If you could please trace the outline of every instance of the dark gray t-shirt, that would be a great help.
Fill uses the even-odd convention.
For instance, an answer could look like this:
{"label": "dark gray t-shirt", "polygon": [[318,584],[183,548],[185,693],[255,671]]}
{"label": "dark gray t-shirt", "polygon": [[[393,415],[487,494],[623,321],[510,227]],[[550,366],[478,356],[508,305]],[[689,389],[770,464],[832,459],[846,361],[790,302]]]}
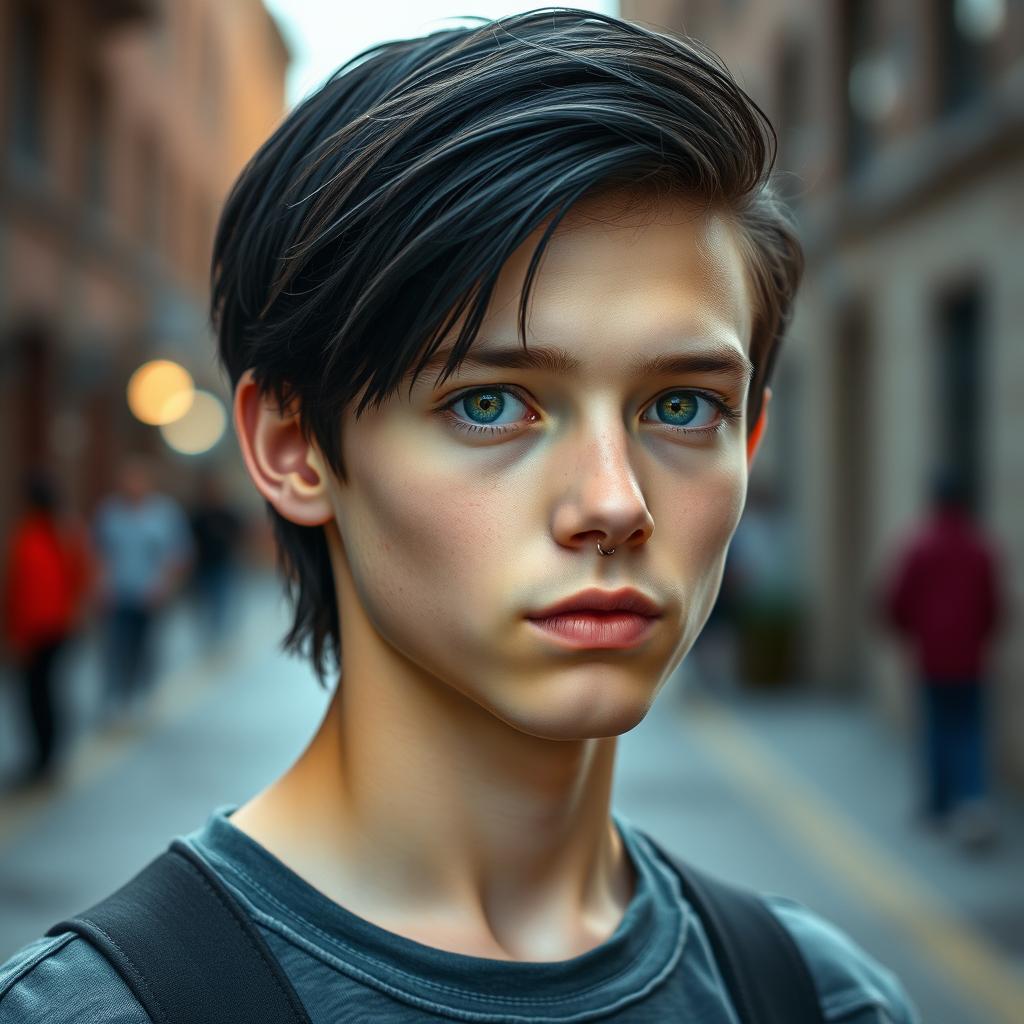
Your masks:
{"label": "dark gray t-shirt", "polygon": [[[251,915],[297,991],[314,1024],[365,1021],[410,1022],[452,1020],[511,1024],[580,1022],[599,1019],[644,1024],[678,1021],[696,1024],[738,1024],[699,919],[681,895],[677,876],[629,821],[617,813],[614,818],[637,871],[637,885],[627,911],[614,934],[597,948],[566,961],[533,963],[492,960],[438,950],[384,930],[328,899],[230,822],[231,808],[220,808],[200,829],[185,837],[229,885]],[[23,949],[0,968],[0,1024],[114,1024],[148,1024],[150,1019],[108,963],[81,938],[67,934],[38,940]],[[801,946],[813,974],[827,1021],[848,1024],[918,1024],[918,1016],[897,978],[836,928],[801,905],[776,895],[763,899]]]}

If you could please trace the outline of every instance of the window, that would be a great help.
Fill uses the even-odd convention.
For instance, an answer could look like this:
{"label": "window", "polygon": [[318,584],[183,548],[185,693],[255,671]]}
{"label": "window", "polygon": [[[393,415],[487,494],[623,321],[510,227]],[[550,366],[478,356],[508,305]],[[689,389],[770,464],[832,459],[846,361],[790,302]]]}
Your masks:
{"label": "window", "polygon": [[[776,89],[779,137],[779,167],[783,172],[799,171],[807,158],[806,143],[809,129],[806,105],[807,81],[806,50],[797,38],[787,38],[780,48],[776,73]],[[785,197],[791,203],[797,202],[801,196],[798,184],[783,177]]]}
{"label": "window", "polygon": [[937,435],[939,446],[939,461],[954,471],[965,482],[972,507],[976,509],[979,492],[984,402],[981,392],[981,368],[983,337],[983,302],[981,290],[976,282],[943,294],[938,303],[939,334],[937,416]]}
{"label": "window", "polygon": [[9,70],[13,107],[10,120],[12,148],[25,160],[39,164],[44,162],[46,157],[46,102],[44,81],[46,28],[43,13],[37,4],[23,3],[17,9],[14,20],[13,45]]}
{"label": "window", "polygon": [[152,134],[146,130],[138,139],[137,178],[135,182],[136,207],[134,222],[140,238],[154,248],[159,244],[161,232],[161,212],[160,208],[161,192],[161,173],[159,149]]}
{"label": "window", "polygon": [[83,189],[84,197],[89,206],[98,209],[105,208],[109,200],[109,184],[110,138],[108,89],[97,69],[91,69],[87,76],[82,94],[84,107],[81,123],[83,127]]}
{"label": "window", "polygon": [[940,0],[939,43],[940,107],[943,112],[953,111],[969,103],[982,93],[985,83],[985,60],[987,44],[999,31],[1005,19],[1005,3],[994,0]]}
{"label": "window", "polygon": [[865,0],[844,0],[842,7],[841,37],[843,106],[845,113],[844,160],[847,172],[855,172],[865,161],[872,151],[874,143],[874,123],[884,115],[891,90],[886,62],[873,48],[873,21],[870,6]]}
{"label": "window", "polygon": [[864,617],[865,603],[870,584],[866,574],[869,514],[875,503],[872,487],[871,456],[874,449],[871,431],[871,414],[865,398],[871,394],[870,383],[874,374],[875,336],[872,314],[862,295],[851,295],[838,310],[831,386],[833,423],[832,478],[834,597],[839,632],[836,662],[840,683],[851,690],[862,685],[868,674],[865,662]]}

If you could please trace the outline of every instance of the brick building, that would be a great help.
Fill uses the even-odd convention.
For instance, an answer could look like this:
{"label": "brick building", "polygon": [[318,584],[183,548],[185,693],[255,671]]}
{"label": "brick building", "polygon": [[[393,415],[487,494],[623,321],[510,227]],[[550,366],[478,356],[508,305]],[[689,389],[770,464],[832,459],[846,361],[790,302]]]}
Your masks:
{"label": "brick building", "polygon": [[203,387],[221,390],[207,318],[207,284],[210,244],[221,203],[240,168],[284,113],[284,78],[290,56],[275,23],[258,0],[5,0],[0,9],[0,534],[5,535],[24,470],[45,463],[59,471],[78,507],[86,511],[107,486],[120,453],[144,449],[165,456],[169,481],[183,472],[184,459],[170,459],[155,431],[134,421],[125,404],[125,384],[132,370],[147,358],[164,355],[184,364]]}
{"label": "brick building", "polygon": [[873,0],[621,0],[622,17],[704,40],[714,48],[778,126],[784,187],[797,208],[808,258],[807,273],[791,335],[776,378],[777,400],[761,473],[778,479],[803,539],[799,578],[806,611],[805,674],[823,688],[867,688],[891,721],[908,724],[907,662],[873,621],[877,586],[900,540],[924,508],[927,479],[940,459],[960,467],[971,483],[977,512],[1002,547],[1011,617],[995,655],[992,717],[1001,775],[1024,786],[1024,689],[1024,631],[1019,628],[1024,582],[1024,278],[1024,5],[1003,0],[915,0],[899,5]]}

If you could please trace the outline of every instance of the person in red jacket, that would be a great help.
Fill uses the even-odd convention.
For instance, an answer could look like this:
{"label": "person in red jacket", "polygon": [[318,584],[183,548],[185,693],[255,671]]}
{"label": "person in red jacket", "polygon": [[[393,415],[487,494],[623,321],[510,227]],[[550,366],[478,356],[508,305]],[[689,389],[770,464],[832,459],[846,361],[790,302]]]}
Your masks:
{"label": "person in red jacket", "polygon": [[911,537],[899,556],[885,594],[885,618],[912,646],[917,664],[922,697],[925,791],[921,813],[928,823],[938,824],[954,814],[966,842],[988,841],[994,837],[990,810],[987,806],[985,721],[984,706],[987,655],[1002,615],[996,551],[971,516],[963,482],[954,474],[946,470],[938,474],[932,485],[932,514]]}
{"label": "person in red jacket", "polygon": [[59,654],[78,626],[90,577],[90,562],[84,531],[65,523],[59,515],[57,493],[50,479],[38,473],[26,483],[26,512],[14,528],[10,539],[4,592],[6,640],[18,666],[28,714],[33,750],[30,764],[23,781],[29,784],[52,775],[59,731],[55,706],[55,667]]}

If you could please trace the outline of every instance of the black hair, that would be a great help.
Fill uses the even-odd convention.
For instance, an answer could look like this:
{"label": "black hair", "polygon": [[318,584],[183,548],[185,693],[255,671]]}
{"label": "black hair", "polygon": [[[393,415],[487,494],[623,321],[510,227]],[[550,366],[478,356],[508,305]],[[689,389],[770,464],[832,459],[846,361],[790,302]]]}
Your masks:
{"label": "black hair", "polygon": [[[213,249],[211,310],[221,357],[233,384],[250,368],[261,392],[298,411],[300,425],[342,480],[340,414],[364,388],[355,416],[372,403],[379,407],[411,372],[413,378],[463,314],[464,321],[440,380],[455,371],[475,338],[502,265],[527,236],[550,216],[527,272],[518,316],[523,346],[529,293],[544,248],[564,215],[583,197],[624,185],[639,192],[674,192],[732,217],[738,227],[755,303],[750,355],[756,369],[749,395],[749,423],[755,423],[802,270],[802,253],[792,223],[769,183],[777,140],[770,122],[708,47],[602,14],[562,7],[548,8],[373,46],[341,66],[325,84],[294,109],[244,168],[223,209]],[[291,523],[269,508],[295,618],[282,646],[310,656],[321,681],[327,660],[340,664],[338,609],[324,530]]]}

